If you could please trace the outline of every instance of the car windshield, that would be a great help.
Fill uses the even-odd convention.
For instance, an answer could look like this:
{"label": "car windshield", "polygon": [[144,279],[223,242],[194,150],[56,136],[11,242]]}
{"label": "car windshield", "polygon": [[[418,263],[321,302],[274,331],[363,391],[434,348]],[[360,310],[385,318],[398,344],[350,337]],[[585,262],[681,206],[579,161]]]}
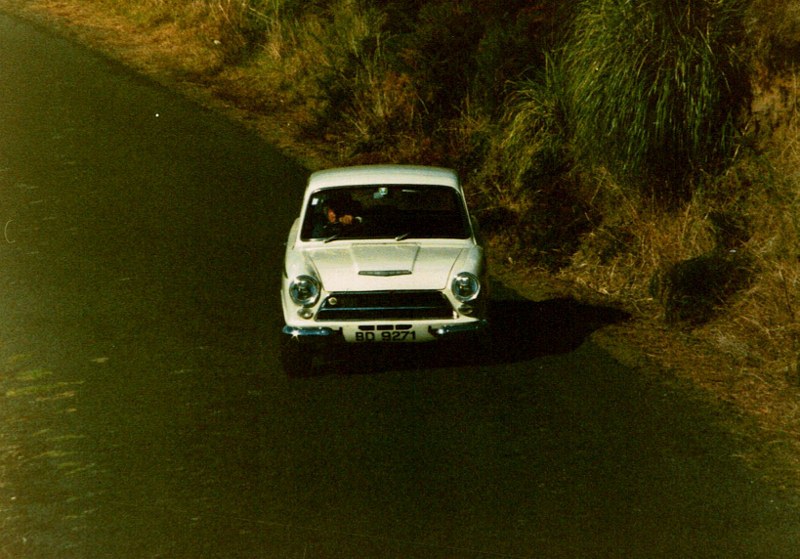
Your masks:
{"label": "car windshield", "polygon": [[409,238],[466,238],[470,236],[470,228],[459,193],[453,188],[441,186],[397,185],[380,185],[323,189],[314,193],[310,198],[301,231],[302,240],[323,239],[329,241],[341,239],[394,239],[398,241]]}

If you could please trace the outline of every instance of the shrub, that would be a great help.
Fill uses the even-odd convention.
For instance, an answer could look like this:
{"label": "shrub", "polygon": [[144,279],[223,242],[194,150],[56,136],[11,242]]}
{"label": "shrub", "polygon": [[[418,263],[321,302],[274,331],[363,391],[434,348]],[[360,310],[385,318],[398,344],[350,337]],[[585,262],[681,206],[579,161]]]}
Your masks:
{"label": "shrub", "polygon": [[[378,9],[365,7],[363,2],[356,0],[342,0],[330,10],[313,20],[313,26],[308,24],[303,47],[308,48],[317,56],[308,62],[313,72],[313,79],[320,104],[318,118],[321,123],[334,122],[343,116],[352,117],[360,96],[366,95],[381,80],[385,70],[383,36],[381,29],[384,22],[384,16]],[[385,109],[379,102],[370,108],[379,112]]]}
{"label": "shrub", "polygon": [[474,53],[482,35],[484,22],[477,18],[469,2],[427,2],[422,5],[412,32],[398,39],[399,61],[403,72],[408,74],[413,83],[418,84],[420,98],[429,116],[426,132],[431,133],[439,119],[449,119],[457,116],[468,93],[470,82],[474,73]]}
{"label": "shrub", "polygon": [[551,268],[557,268],[564,265],[578,245],[580,236],[588,227],[587,214],[589,209],[580,196],[580,185],[571,173],[566,122],[564,113],[562,75],[558,66],[548,59],[546,67],[531,78],[518,84],[516,89],[507,99],[505,116],[491,137],[481,177],[484,199],[482,216],[493,228],[510,230],[518,257],[524,257]]}
{"label": "shrub", "polygon": [[563,77],[558,66],[549,58],[545,67],[537,76],[522,83],[510,97],[505,118],[505,126],[497,155],[500,159],[504,174],[510,180],[510,186],[516,191],[532,187],[537,180],[562,174],[567,166],[567,125],[563,103]]}
{"label": "shrub", "polygon": [[718,1],[708,0],[589,0],[584,2],[574,24],[574,31],[563,52],[568,76],[570,121],[574,129],[576,147],[591,163],[605,166],[621,179],[633,181],[661,201],[685,200],[688,195],[687,181],[697,171],[712,169],[725,162],[735,144],[737,115],[749,99],[749,87],[737,48],[742,40],[743,0]]}
{"label": "shrub", "polygon": [[413,151],[422,139],[421,122],[426,109],[421,100],[417,85],[407,74],[397,70],[391,53],[396,45],[392,43],[392,37],[385,32],[386,15],[383,11],[354,0],[345,0],[338,3],[330,24],[322,33],[319,58],[314,80],[320,103],[316,115],[316,122],[321,130],[334,133],[340,138],[343,158],[366,160],[378,153],[380,159],[402,160],[404,152]]}
{"label": "shrub", "polygon": [[493,4],[478,4],[484,11],[478,15],[485,22],[483,33],[475,49],[474,60],[475,73],[469,88],[469,95],[472,102],[476,102],[494,116],[498,116],[496,111],[503,108],[505,99],[519,81],[543,70],[548,63],[547,54],[560,39],[563,32],[564,21],[568,21],[572,8],[571,3],[551,1],[539,2],[532,6],[525,2],[505,2],[501,5],[509,11],[503,12],[493,12],[489,7],[498,7]]}
{"label": "shrub", "polygon": [[263,77],[264,87],[273,89],[282,102],[302,109],[301,122],[307,132],[317,137],[331,137],[345,156],[364,151],[371,151],[382,148],[387,132],[401,121],[414,119],[414,92],[408,81],[391,70],[387,61],[387,36],[383,29],[386,19],[385,13],[365,0],[337,0],[307,4],[301,7],[295,2],[272,0],[258,10],[266,28],[263,46],[254,61]]}

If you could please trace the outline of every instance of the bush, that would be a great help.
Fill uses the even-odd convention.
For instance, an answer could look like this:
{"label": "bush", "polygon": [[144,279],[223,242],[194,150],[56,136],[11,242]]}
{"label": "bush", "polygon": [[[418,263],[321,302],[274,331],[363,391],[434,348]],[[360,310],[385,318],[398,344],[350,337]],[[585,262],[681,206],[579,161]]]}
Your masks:
{"label": "bush", "polygon": [[567,126],[563,101],[564,84],[560,68],[549,59],[537,78],[524,81],[511,96],[509,100],[504,129],[497,156],[511,187],[517,191],[531,187],[533,183],[563,173],[568,166],[567,139]]}
{"label": "bush", "polygon": [[685,201],[689,193],[687,185],[693,174],[703,170],[712,170],[725,163],[735,145],[737,115],[746,105],[751,91],[737,50],[743,39],[742,22],[745,0],[716,1],[708,0],[589,0],[584,2],[575,22],[572,37],[563,50],[568,82],[569,111],[577,148],[591,163],[605,166],[621,180],[634,182],[662,202]]}
{"label": "bush", "polygon": [[513,8],[506,2],[502,4],[509,12],[495,13],[489,10],[490,4],[479,4],[486,13],[478,14],[485,23],[483,34],[475,49],[474,60],[475,72],[469,90],[470,101],[477,103],[493,116],[499,116],[496,111],[503,108],[505,99],[519,81],[541,72],[548,63],[548,53],[561,38],[563,22],[568,21],[572,8],[570,3],[550,1],[525,6],[526,2],[517,2],[520,6]]}
{"label": "bush", "polygon": [[450,119],[457,116],[468,93],[470,83],[475,71],[474,53],[483,33],[484,23],[473,10],[469,2],[426,2],[420,9],[414,29],[397,40],[399,68],[419,87],[419,96],[428,116],[426,132],[431,134],[441,119]]}
{"label": "bush", "polygon": [[527,258],[552,269],[565,265],[588,227],[587,214],[591,212],[580,196],[580,185],[571,171],[572,164],[569,158],[567,125],[564,112],[562,75],[558,66],[548,59],[546,67],[531,78],[519,84],[507,100],[505,116],[489,141],[480,183],[484,196],[482,217],[495,230],[509,230],[511,242],[518,258]]}

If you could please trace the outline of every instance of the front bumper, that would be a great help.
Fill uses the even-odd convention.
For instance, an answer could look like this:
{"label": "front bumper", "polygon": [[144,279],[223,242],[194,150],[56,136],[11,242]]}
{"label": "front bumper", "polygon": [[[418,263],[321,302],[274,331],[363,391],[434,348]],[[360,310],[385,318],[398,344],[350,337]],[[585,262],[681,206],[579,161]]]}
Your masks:
{"label": "front bumper", "polygon": [[329,340],[333,339],[337,336],[341,336],[341,330],[327,327],[300,327],[285,325],[282,330],[282,333],[288,337],[300,340],[310,340],[314,339],[321,340]]}
{"label": "front bumper", "polygon": [[[341,328],[334,327],[306,326],[301,327],[297,326],[285,325],[282,329],[283,334],[300,342],[346,342]],[[433,325],[429,325],[427,330],[433,340],[449,340],[478,334],[488,328],[488,322],[485,318],[474,321]]]}
{"label": "front bumper", "polygon": [[447,339],[460,336],[475,334],[488,329],[488,322],[485,318],[467,323],[460,323],[448,324],[440,326],[430,326],[428,330],[436,339]]}

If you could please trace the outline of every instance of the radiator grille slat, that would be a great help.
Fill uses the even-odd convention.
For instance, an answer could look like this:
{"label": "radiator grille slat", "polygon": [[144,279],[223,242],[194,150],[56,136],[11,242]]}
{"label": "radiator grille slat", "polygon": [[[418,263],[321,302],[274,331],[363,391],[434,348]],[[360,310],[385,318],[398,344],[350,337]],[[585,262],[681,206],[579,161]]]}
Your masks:
{"label": "radiator grille slat", "polygon": [[317,314],[317,321],[365,320],[441,319],[452,318],[453,309],[447,298],[440,291],[381,291],[379,292],[350,292],[332,293],[323,302]]}

